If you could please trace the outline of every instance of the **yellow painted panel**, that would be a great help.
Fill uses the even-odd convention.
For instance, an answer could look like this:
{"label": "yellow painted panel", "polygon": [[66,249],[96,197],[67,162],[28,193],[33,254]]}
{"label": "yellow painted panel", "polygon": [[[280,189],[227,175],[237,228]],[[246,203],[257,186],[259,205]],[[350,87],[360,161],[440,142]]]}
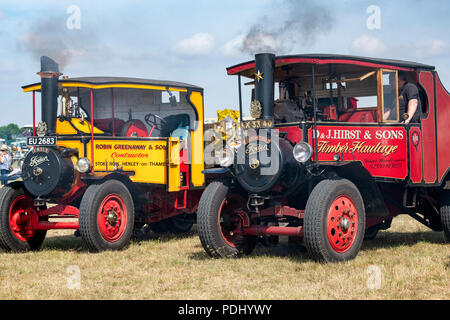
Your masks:
{"label": "yellow painted panel", "polygon": [[[116,88],[133,88],[142,89],[155,90],[166,91],[166,87],[162,86],[147,85],[131,84],[109,84],[95,85],[86,83],[74,82],[66,82],[57,84],[61,87],[75,87],[95,89]],[[40,84],[29,87],[23,89],[24,92],[37,91],[41,91],[41,85]],[[181,88],[177,88],[169,87],[169,91],[187,92],[187,89]]]}
{"label": "yellow painted panel", "polygon": [[[80,131],[84,133],[90,133],[91,131],[91,125],[89,121],[85,120],[83,122],[78,118],[73,118],[69,120],[72,122],[72,126],[67,120],[61,121],[58,118],[56,125],[56,132],[61,135],[68,134],[77,134],[76,128]],[[99,129],[95,127],[94,128],[94,134],[98,134],[105,133]]]}
{"label": "yellow painted panel", "polygon": [[169,174],[169,181],[168,190],[172,192],[173,191],[179,191],[180,187],[180,140],[177,138],[169,138],[169,166],[168,170]]}
{"label": "yellow painted panel", "polygon": [[[126,140],[109,140],[95,139],[94,144],[94,171],[113,171],[114,165],[121,165],[124,171],[133,171],[136,173],[129,178],[135,182],[162,184],[166,184],[166,154],[167,142],[164,140],[142,140],[138,141]],[[91,148],[90,142],[87,147],[88,158],[90,158]]]}
{"label": "yellow painted panel", "polygon": [[87,157],[94,166],[94,171],[108,171],[113,172],[114,165],[122,166],[122,170],[136,172],[130,178],[132,181],[142,183],[166,184],[167,179],[166,174],[166,152],[167,144],[166,140],[117,140],[95,139],[94,144],[94,160],[91,156],[91,143],[87,143],[87,154],[84,154],[84,145],[79,141],[67,141],[59,140],[57,144],[69,148],[78,148],[80,157]]}
{"label": "yellow painted panel", "polygon": [[193,91],[190,97],[191,101],[195,106],[198,114],[199,122],[197,127],[195,131],[191,135],[191,179],[193,186],[198,187],[202,186],[205,182],[204,174],[202,172],[204,169],[204,163],[203,124],[203,97],[201,92],[197,92]]}

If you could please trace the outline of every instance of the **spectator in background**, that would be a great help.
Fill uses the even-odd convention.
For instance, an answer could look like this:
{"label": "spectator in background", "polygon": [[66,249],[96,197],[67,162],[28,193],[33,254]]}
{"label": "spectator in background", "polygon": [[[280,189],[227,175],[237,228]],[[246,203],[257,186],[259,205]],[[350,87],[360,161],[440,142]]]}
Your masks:
{"label": "spectator in background", "polygon": [[1,175],[0,180],[2,185],[6,185],[8,183],[8,179],[7,175],[9,174],[12,169],[12,159],[7,146],[3,145],[0,149],[0,173]]}

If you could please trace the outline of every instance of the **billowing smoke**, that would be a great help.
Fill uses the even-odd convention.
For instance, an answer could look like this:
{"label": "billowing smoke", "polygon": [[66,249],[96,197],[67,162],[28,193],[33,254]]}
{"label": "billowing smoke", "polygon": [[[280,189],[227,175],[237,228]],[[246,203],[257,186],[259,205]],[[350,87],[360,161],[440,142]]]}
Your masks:
{"label": "billowing smoke", "polygon": [[60,70],[64,70],[65,67],[70,64],[75,57],[85,54],[88,48],[89,44],[95,41],[94,35],[84,30],[72,30],[67,28],[65,19],[61,18],[49,18],[48,20],[38,21],[30,26],[29,31],[21,35],[17,44],[19,50],[26,51],[30,53],[37,62],[41,56],[45,55],[52,58],[59,64]]}
{"label": "billowing smoke", "polygon": [[245,36],[242,42],[241,51],[252,55],[258,52],[268,52],[287,53],[295,47],[299,45],[305,47],[313,43],[319,35],[327,32],[331,27],[334,19],[327,8],[313,0],[281,0],[273,3],[273,7],[280,8],[280,10],[274,9],[274,13],[278,14],[283,10],[282,18],[267,15],[259,19],[259,22],[251,26],[250,30]]}

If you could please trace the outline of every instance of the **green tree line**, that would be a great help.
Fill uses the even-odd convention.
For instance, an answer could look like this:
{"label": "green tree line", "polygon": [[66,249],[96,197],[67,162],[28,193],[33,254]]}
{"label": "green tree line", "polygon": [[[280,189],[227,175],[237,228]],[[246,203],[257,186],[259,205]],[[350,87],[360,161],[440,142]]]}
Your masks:
{"label": "green tree line", "polygon": [[4,126],[0,126],[0,138],[2,138],[6,140],[8,142],[14,139],[14,137],[23,133],[23,132],[27,130],[24,128],[20,128],[17,124],[11,123],[9,124]]}

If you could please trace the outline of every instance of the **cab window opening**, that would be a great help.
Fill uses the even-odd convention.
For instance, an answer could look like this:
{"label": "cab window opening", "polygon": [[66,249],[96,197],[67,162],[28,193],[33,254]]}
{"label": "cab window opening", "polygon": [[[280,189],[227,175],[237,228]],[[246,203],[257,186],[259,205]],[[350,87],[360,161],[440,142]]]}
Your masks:
{"label": "cab window opening", "polygon": [[[108,136],[157,137],[169,137],[175,134],[181,138],[185,138],[189,135],[189,131],[195,128],[196,114],[192,106],[187,99],[187,92],[169,91],[129,88],[105,88],[93,90],[94,99],[94,125]],[[79,88],[79,96],[76,89],[71,88],[70,94],[71,102],[67,104],[67,93],[64,89],[60,91],[58,114],[64,117],[84,117],[86,121],[90,119],[90,89]],[[71,113],[65,113],[64,104],[72,105],[73,109]]]}

